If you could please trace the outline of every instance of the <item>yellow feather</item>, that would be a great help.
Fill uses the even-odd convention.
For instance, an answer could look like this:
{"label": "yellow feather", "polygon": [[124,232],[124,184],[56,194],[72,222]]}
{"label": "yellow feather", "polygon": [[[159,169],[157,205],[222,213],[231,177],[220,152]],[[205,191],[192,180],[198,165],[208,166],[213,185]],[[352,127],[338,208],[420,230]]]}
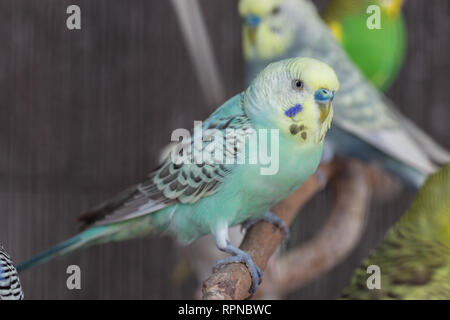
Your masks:
{"label": "yellow feather", "polygon": [[323,88],[337,92],[339,89],[339,82],[336,74],[334,70],[327,64],[318,60],[310,58],[301,58],[299,59],[293,59],[289,62],[290,64],[290,69],[293,75],[300,74],[302,80],[312,86],[316,90]]}
{"label": "yellow feather", "polygon": [[329,22],[329,27],[334,37],[340,42],[342,42],[343,33],[342,32],[342,26],[340,22],[336,20],[333,20]]}
{"label": "yellow feather", "polygon": [[389,17],[396,18],[399,14],[403,5],[404,1],[405,0],[380,0],[381,5],[386,13]]}
{"label": "yellow feather", "polygon": [[267,14],[273,10],[280,2],[280,0],[241,0],[239,4],[239,12],[242,16],[246,16],[251,14],[254,15],[261,16],[261,17]]}

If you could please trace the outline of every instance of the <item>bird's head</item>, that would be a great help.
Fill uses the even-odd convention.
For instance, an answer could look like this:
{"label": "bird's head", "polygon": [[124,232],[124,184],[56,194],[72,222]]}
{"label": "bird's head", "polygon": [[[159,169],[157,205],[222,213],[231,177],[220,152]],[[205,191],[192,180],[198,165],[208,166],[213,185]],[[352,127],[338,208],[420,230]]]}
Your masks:
{"label": "bird's head", "polygon": [[247,61],[262,60],[267,62],[289,57],[289,50],[295,46],[295,42],[301,41],[305,45],[320,35],[320,22],[315,21],[312,17],[318,16],[317,9],[311,1],[307,0],[240,0],[239,5],[239,10],[240,14],[244,20],[242,37],[244,56]]}
{"label": "bird's head", "polygon": [[332,102],[335,94],[339,88],[339,83],[335,72],[330,66],[320,61],[310,58],[292,58],[270,64],[256,77],[245,93],[246,111],[250,118],[256,123],[261,123],[265,126],[280,129],[281,133],[302,143],[318,143],[322,142],[330,126],[333,113]]}
{"label": "bird's head", "polygon": [[244,20],[243,31],[243,48],[246,59],[258,58],[264,60],[268,60],[281,55],[290,47],[294,37],[294,31],[291,25],[287,23],[284,14],[284,8],[282,5],[283,0],[241,0],[239,4],[239,13]]}

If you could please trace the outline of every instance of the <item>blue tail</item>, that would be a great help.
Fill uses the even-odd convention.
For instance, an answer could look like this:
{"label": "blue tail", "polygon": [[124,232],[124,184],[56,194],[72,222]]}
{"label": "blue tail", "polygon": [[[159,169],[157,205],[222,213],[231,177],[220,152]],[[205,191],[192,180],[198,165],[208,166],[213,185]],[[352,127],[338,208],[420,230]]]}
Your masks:
{"label": "blue tail", "polygon": [[99,227],[95,227],[87,230],[57,245],[46,251],[41,253],[30,259],[22,263],[17,266],[17,271],[20,272],[44,263],[58,256],[64,255],[90,243],[102,236],[107,228],[103,226]]}

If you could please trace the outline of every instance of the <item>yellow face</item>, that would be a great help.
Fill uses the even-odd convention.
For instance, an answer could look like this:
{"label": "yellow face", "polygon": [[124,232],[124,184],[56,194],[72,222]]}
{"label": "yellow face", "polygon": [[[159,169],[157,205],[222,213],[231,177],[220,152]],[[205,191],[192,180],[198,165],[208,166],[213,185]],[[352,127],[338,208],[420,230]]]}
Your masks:
{"label": "yellow face", "polygon": [[280,14],[280,0],[241,0],[239,4],[239,10],[240,14],[245,20],[243,28],[243,42],[244,58],[249,59],[258,58],[263,60],[267,60],[283,54],[289,47],[292,42],[294,35],[293,30],[285,23],[285,19]]}
{"label": "yellow face", "polygon": [[250,101],[251,109],[247,110],[250,116],[260,120],[265,118],[285,135],[302,143],[322,143],[326,133],[330,126],[333,114],[332,105],[333,98],[339,88],[338,79],[333,69],[323,62],[310,58],[295,58],[272,63],[261,72],[246,92],[247,99]]}

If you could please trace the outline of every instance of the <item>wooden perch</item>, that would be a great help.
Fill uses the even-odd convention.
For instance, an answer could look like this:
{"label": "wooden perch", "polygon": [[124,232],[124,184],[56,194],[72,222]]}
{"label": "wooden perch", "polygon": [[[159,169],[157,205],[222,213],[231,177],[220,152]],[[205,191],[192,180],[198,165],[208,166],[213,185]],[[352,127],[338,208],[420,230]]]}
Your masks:
{"label": "wooden perch", "polygon": [[[240,263],[233,263],[221,267],[204,282],[202,290],[203,294],[203,299],[220,300],[241,300],[249,297],[249,290],[251,286],[251,278],[246,266]],[[254,262],[264,271],[267,262],[274,252],[282,239],[282,231],[272,224],[265,222],[260,222],[249,229],[245,236],[240,248],[250,254]],[[290,225],[300,208],[315,194],[324,187],[315,174],[297,190],[292,193],[289,197],[282,201],[273,208],[273,212],[283,219],[286,225]],[[339,165],[335,164],[332,164],[319,167],[325,178],[329,179],[337,172]]]}
{"label": "wooden perch", "polygon": [[329,270],[343,260],[351,251],[358,242],[364,229],[368,212],[367,208],[369,203],[371,192],[370,193],[371,178],[368,170],[356,161],[348,161],[344,168],[332,183],[335,189],[336,198],[333,209],[321,231],[311,240],[305,244],[276,260],[265,275],[263,283],[259,289],[256,298],[269,299],[277,299],[302,286]]}

